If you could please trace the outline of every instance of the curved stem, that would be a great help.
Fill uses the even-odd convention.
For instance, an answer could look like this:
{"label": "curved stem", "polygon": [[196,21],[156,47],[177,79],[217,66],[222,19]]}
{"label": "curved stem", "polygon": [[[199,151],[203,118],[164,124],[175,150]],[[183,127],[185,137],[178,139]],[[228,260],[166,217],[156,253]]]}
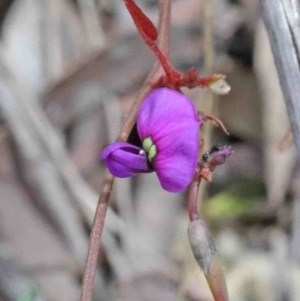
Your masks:
{"label": "curved stem", "polygon": [[158,64],[156,64],[150,73],[137,96],[135,101],[132,105],[130,110],[122,126],[116,141],[126,141],[136,121],[136,118],[138,110],[140,106],[144,99],[149,93],[156,85],[160,78],[163,73],[161,66]]}
{"label": "curved stem", "polygon": [[192,182],[190,185],[188,199],[188,213],[190,221],[191,221],[195,220],[199,218],[198,211],[198,205],[197,203],[199,187],[200,186],[201,178],[200,170],[197,168]]}
{"label": "curved stem", "polygon": [[81,301],[90,301],[92,298],[93,287],[95,274],[97,265],[97,261],[99,253],[101,237],[103,230],[105,217],[108,206],[109,200],[111,194],[114,178],[107,170],[102,186],[102,188],[97,207],[94,220],[90,237],[90,241],[87,259],[85,267],[82,289],[81,296]]}
{"label": "curved stem", "polygon": [[[93,287],[101,239],[105,218],[114,181],[114,178],[107,170],[103,181],[102,188],[97,207],[92,228],[86,264],[84,272],[81,296],[80,301],[91,301],[92,297]],[[117,140],[126,141],[136,121],[136,117],[138,109],[146,95],[153,89],[160,79],[163,72],[161,67],[157,62],[150,73],[131,108],[129,113],[125,120],[117,138]],[[160,11],[159,34],[160,38],[159,45],[164,53],[168,53],[169,41],[170,12],[171,6],[170,0],[160,0]]]}

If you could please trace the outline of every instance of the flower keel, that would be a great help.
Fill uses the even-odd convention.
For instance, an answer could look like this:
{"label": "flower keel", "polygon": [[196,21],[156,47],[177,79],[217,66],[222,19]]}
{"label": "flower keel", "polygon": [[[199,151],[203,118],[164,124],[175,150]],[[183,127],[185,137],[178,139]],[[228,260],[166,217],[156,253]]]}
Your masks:
{"label": "flower keel", "polygon": [[104,150],[102,154],[101,159],[106,162],[107,167],[111,173],[115,176],[122,178],[133,176],[139,173],[146,173],[154,171],[147,159],[146,153],[141,149],[135,146],[128,143],[122,142],[117,142],[110,145]]}

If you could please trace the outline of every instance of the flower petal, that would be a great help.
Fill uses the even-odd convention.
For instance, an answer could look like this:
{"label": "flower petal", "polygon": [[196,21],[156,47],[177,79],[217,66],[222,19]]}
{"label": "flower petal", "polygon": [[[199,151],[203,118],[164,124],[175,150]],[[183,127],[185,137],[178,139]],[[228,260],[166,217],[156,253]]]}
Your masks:
{"label": "flower petal", "polygon": [[192,181],[196,168],[199,150],[199,123],[194,123],[170,134],[160,139],[157,143],[157,154],[152,163],[153,163],[155,169],[162,186],[166,190],[172,192],[179,192],[185,189]]}
{"label": "flower petal", "polygon": [[137,128],[141,141],[150,136],[154,144],[156,141],[172,132],[188,125],[198,123],[198,127],[200,125],[200,121],[198,121],[196,112],[193,103],[184,95],[176,91],[166,88],[160,88],[151,92],[145,99],[139,110],[137,120]]}
{"label": "flower petal", "polygon": [[122,142],[117,142],[110,145],[102,151],[101,159],[106,162],[107,167],[110,172],[115,176],[122,178],[129,177],[137,174],[138,173],[143,173],[152,172],[153,169],[148,162],[146,153],[141,149],[128,143]]}
{"label": "flower petal", "polygon": [[161,88],[155,90],[148,95],[144,101],[138,113],[137,124],[138,131],[141,141],[150,136],[157,149],[157,153],[152,162],[163,188],[168,191],[173,192],[178,192],[183,190],[189,185],[192,180],[196,167],[199,149],[199,142],[198,131],[202,121],[198,120],[195,108],[192,102],[182,94],[173,90],[166,88]]}

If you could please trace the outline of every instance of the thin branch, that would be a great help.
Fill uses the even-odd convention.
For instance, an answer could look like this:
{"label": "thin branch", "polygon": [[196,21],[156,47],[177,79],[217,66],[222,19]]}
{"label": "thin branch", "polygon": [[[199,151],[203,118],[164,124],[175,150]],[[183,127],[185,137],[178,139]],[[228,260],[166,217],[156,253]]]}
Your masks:
{"label": "thin branch", "polygon": [[105,36],[102,27],[101,28],[100,16],[97,12],[97,8],[96,3],[92,0],[81,0],[77,1],[84,25],[89,43],[92,48],[100,48],[104,46],[105,42]]}
{"label": "thin branch", "polygon": [[211,0],[204,0],[203,5],[203,15],[204,37],[204,63],[205,75],[207,76],[211,74],[212,74],[214,65],[214,52],[213,31],[212,20],[213,8],[212,6],[213,4]]}
{"label": "thin branch", "polygon": [[[81,210],[86,220],[91,225],[96,207],[97,196],[96,192],[92,190],[82,178],[70,159],[61,137],[47,119],[45,115],[34,96],[28,93],[27,97],[33,101],[20,101],[19,104],[23,113],[22,117],[28,116],[28,124],[30,122],[33,133],[42,145],[49,157],[49,158],[59,172],[73,198],[77,203]],[[113,211],[110,211],[109,223],[105,226],[111,231],[119,231],[119,226],[124,227],[123,223]],[[105,108],[107,106],[105,102],[110,96],[100,89],[98,102],[100,101]],[[12,80],[24,89],[23,96],[27,91],[17,80],[13,74],[10,74]],[[113,99],[109,102],[113,104]],[[4,66],[4,58],[2,63]]]}
{"label": "thin branch", "polygon": [[261,0],[263,15],[269,37],[280,82],[285,100],[290,121],[295,143],[297,149],[298,157],[300,157],[300,104],[299,100],[300,90],[300,78],[299,55],[300,45],[299,18],[300,10],[298,0]]}
{"label": "thin branch", "polygon": [[[169,48],[170,30],[171,10],[171,1],[167,0],[163,3],[165,1],[161,0],[160,2],[161,8],[160,6],[159,17],[159,22],[158,26],[159,30],[159,47],[163,54],[167,57],[169,57]],[[163,4],[166,7],[162,8]]]}
{"label": "thin branch", "polygon": [[198,169],[195,173],[192,183],[190,185],[188,199],[188,212],[190,221],[192,221],[198,218],[199,218],[198,211],[198,205],[197,203],[199,188],[201,180],[201,175]]}
{"label": "thin branch", "polygon": [[[95,215],[94,222],[91,233],[89,249],[84,275],[81,296],[81,301],[90,301],[92,297],[93,285],[100,245],[104,224],[105,217],[108,206],[114,180],[114,178],[107,170],[104,180]],[[126,141],[136,121],[136,117],[138,109],[146,95],[148,94],[159,79],[162,73],[162,70],[158,63],[157,63],[149,75],[141,89],[141,90],[132,106],[130,111],[124,122],[117,139],[121,141]],[[160,44],[165,50],[168,49],[167,44],[169,34],[170,10],[171,7],[170,0],[160,0],[160,24],[159,28]]]}
{"label": "thin branch", "polygon": [[[204,67],[206,76],[213,73],[214,47],[213,39],[212,20],[212,14],[213,4],[211,0],[204,0],[203,5],[203,10],[204,42]],[[207,114],[213,114],[215,109],[215,101],[213,93],[209,90],[207,90],[205,95],[204,104],[204,111]],[[202,138],[204,142],[204,148],[207,149],[212,146],[212,138],[213,124],[209,122],[205,126],[202,132]],[[201,203],[205,196],[208,183],[205,181],[202,183],[198,193],[198,207],[200,210]],[[199,100],[199,101],[203,102],[203,99]]]}
{"label": "thin branch", "polygon": [[[86,255],[85,247],[87,240],[84,231],[79,221],[80,219],[78,213],[71,204],[70,196],[63,187],[60,177],[53,163],[48,156],[34,132],[34,127],[27,111],[23,109],[22,103],[30,104],[30,100],[20,86],[13,82],[9,69],[6,69],[6,78],[0,82],[0,89],[1,99],[0,106],[6,120],[13,134],[24,163],[25,167],[23,176],[28,185],[33,188],[39,198],[44,201],[43,204],[56,220],[62,233],[67,240],[81,267],[84,265],[84,259]],[[1,68],[5,68],[4,60],[1,57]]]}

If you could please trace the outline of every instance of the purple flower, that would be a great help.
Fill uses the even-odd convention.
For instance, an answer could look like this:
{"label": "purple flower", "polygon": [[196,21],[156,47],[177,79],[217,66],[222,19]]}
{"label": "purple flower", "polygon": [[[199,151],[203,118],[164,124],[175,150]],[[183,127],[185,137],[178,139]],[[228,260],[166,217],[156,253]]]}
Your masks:
{"label": "purple flower", "polygon": [[184,190],[190,183],[193,177],[196,167],[199,149],[199,126],[203,123],[198,118],[193,103],[186,97],[182,94],[173,90],[166,88],[160,88],[151,92],[145,99],[139,110],[137,118],[137,129],[139,137],[142,142],[142,148],[123,142],[117,142],[110,145],[103,151],[101,159],[105,161],[110,172],[115,176],[123,178],[132,176],[138,173],[156,172],[162,186],[166,190],[172,192],[178,192]]}
{"label": "purple flower", "polygon": [[221,165],[225,163],[227,158],[233,153],[231,146],[223,146],[215,145],[208,151],[207,151],[203,154],[202,159],[203,161],[208,163],[212,166],[216,166]]}

